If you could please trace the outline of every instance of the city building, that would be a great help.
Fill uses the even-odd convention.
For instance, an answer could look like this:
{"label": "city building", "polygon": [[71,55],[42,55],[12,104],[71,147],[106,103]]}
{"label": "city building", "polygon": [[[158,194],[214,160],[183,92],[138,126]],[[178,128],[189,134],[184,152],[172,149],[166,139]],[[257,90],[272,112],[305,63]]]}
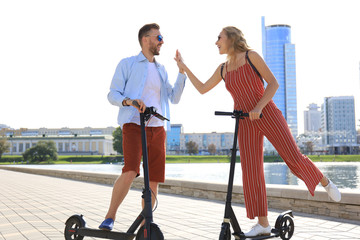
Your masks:
{"label": "city building", "polygon": [[307,106],[308,110],[304,111],[304,133],[298,135],[297,139],[297,144],[301,151],[305,154],[324,154],[328,151],[324,147],[322,143],[321,122],[321,111],[317,110],[319,109],[318,104],[312,103]]}
{"label": "city building", "polygon": [[[59,155],[106,155],[117,154],[113,147],[113,140],[112,133],[117,129],[113,127],[103,128],[56,128],[52,129],[48,128],[32,129],[25,128],[15,129],[10,128],[4,124],[5,128],[0,129],[0,137],[5,137],[10,144],[10,151],[5,155],[20,155],[30,148],[36,145],[40,141],[54,141]],[[176,155],[187,154],[186,143],[193,140],[198,146],[199,154],[205,155],[209,154],[208,150],[209,144],[214,144],[216,148],[216,154],[229,154],[233,143],[233,133],[183,133],[183,128],[182,124],[172,124],[170,129],[167,133],[167,154],[172,155]]]}
{"label": "city building", "polygon": [[295,45],[291,43],[291,26],[283,24],[265,26],[265,17],[262,17],[262,48],[264,60],[271,70],[279,83],[279,87],[273,99],[278,108],[281,110],[289,126],[294,138],[296,138],[298,134],[297,107],[296,84],[296,72],[295,49]]}
{"label": "city building", "polygon": [[221,155],[226,155],[230,154],[233,143],[234,134],[232,133],[219,133],[214,132],[210,133],[182,133],[180,136],[180,150],[182,154],[186,154],[187,153],[186,144],[187,143],[191,141],[195,142],[197,144],[200,156],[201,155],[208,155],[209,153],[208,151],[209,145],[214,144],[216,148],[216,154]]}
{"label": "city building", "polygon": [[7,127],[8,128],[4,128],[0,129],[0,137],[7,137],[14,136],[12,137],[23,136],[68,136],[75,135],[73,136],[90,135],[88,136],[97,135],[112,135],[113,131],[115,131],[115,127],[99,128],[93,128],[89,127],[81,128],[48,128],[30,129],[26,128],[14,129]]}
{"label": "city building", "polygon": [[319,132],[321,128],[321,112],[317,110],[320,108],[314,103],[310,104],[309,103],[308,110],[304,111],[304,133],[313,132]]}
{"label": "city building", "polygon": [[79,136],[81,137],[73,136],[38,136],[16,137],[10,137],[6,140],[10,143],[10,151],[3,155],[20,155],[25,152],[29,148],[33,147],[40,141],[54,141],[59,155],[107,155],[118,154],[113,149],[113,140],[112,136],[106,135],[102,136]]}
{"label": "city building", "polygon": [[115,129],[114,127],[102,128],[93,128],[87,127],[85,128],[69,128],[47,129],[49,128],[31,129],[24,128],[16,129],[4,128],[0,130],[0,137],[6,137],[8,142],[10,143],[10,151],[5,154],[12,155],[20,155],[28,149],[36,145],[38,141],[54,141],[59,155],[106,155],[117,154],[113,149],[113,140],[112,133]]}
{"label": "city building", "polygon": [[167,154],[174,155],[176,155],[180,153],[180,137],[183,132],[183,128],[182,124],[171,124],[171,129],[167,131],[167,149],[166,147]]}
{"label": "city building", "polygon": [[321,107],[321,114],[322,142],[324,146],[328,149],[328,154],[352,154],[356,152],[358,147],[357,142],[357,135],[355,121],[355,115],[354,96],[340,96],[338,97],[325,97],[324,102]]}
{"label": "city building", "polygon": [[8,126],[4,124],[0,124],[0,130],[4,128],[10,128]]}

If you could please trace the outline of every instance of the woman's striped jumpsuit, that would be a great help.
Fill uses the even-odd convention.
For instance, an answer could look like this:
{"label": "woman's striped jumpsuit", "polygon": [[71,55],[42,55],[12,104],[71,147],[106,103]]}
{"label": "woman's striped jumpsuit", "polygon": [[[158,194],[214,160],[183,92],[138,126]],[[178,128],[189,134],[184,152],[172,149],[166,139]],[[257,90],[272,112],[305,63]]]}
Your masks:
{"label": "woman's striped jumpsuit", "polygon": [[[263,163],[263,140],[265,136],[273,145],[294,175],[303,180],[311,194],[314,195],[315,188],[323,177],[323,175],[310,159],[301,153],[291,133],[286,121],[281,112],[271,100],[262,110],[263,115],[262,119],[251,121],[247,118],[240,120],[238,138],[241,163],[243,174],[243,187],[247,217],[251,219],[260,216],[267,216],[267,200],[264,174]],[[225,84],[227,89],[231,94],[234,100],[234,109],[249,112],[253,109],[262,97],[264,92],[264,86],[262,81],[252,68],[248,62],[236,70],[228,72],[225,77]]]}

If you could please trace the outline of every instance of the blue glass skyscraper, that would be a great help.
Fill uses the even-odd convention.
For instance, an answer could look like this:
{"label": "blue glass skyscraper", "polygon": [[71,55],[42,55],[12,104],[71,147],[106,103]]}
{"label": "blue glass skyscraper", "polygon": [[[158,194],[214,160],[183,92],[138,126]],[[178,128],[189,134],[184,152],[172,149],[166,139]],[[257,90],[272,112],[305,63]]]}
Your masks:
{"label": "blue glass skyscraper", "polygon": [[167,147],[166,149],[168,154],[179,154],[180,148],[180,136],[183,132],[183,128],[182,124],[171,124],[171,126],[170,130],[168,130],[166,134],[167,138]]}
{"label": "blue glass skyscraper", "polygon": [[296,82],[295,45],[291,43],[291,26],[282,24],[276,25],[265,26],[265,18],[262,16],[262,48],[264,60],[276,78],[279,84],[279,88],[273,99],[275,103],[282,112],[289,126],[294,137],[296,138],[298,134],[297,111]]}

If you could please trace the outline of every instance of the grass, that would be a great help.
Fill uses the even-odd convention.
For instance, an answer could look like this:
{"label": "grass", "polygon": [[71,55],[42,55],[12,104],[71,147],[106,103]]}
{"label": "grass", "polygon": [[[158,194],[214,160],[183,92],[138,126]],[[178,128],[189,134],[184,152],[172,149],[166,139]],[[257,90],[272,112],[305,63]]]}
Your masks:
{"label": "grass", "polygon": [[[41,162],[33,162],[30,164],[68,164],[72,163],[73,164],[102,164],[110,162],[117,162],[122,160],[122,156],[103,156],[99,155],[81,156],[73,156],[69,155],[71,156],[58,156],[58,160],[54,161],[52,160]],[[0,160],[0,164],[13,164],[14,162],[19,163],[26,163],[24,160],[22,156],[3,156]]]}
{"label": "grass", "polygon": [[312,161],[317,162],[360,162],[360,155],[310,155],[309,157]]}
{"label": "grass", "polygon": [[[122,161],[123,156],[109,156],[93,155],[91,156],[59,156],[58,160],[54,161],[36,162],[32,164],[93,164],[102,164],[111,162],[115,163],[116,162]],[[166,163],[225,163],[230,162],[230,157],[225,155],[213,156],[196,156],[174,155],[168,155],[166,159]],[[360,162],[360,155],[309,155],[308,157],[315,162]],[[12,156],[4,155],[0,160],[0,164],[26,163],[21,156]],[[264,156],[264,162],[283,162],[283,160],[278,156]],[[239,156],[237,156],[237,162],[240,162]]]}

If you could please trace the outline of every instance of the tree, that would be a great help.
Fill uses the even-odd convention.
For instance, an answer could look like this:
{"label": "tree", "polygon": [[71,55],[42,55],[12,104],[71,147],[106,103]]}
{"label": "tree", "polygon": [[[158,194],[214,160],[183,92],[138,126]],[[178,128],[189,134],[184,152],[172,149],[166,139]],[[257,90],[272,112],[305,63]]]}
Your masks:
{"label": "tree", "polygon": [[300,134],[297,138],[298,145],[301,150],[304,154],[311,154],[313,153],[315,148],[316,148],[316,142],[320,139],[320,135],[317,133],[310,133],[312,132],[308,133]]}
{"label": "tree", "polygon": [[198,154],[199,150],[198,152],[198,147],[197,143],[193,142],[194,141],[190,141],[186,143],[186,147],[188,152],[190,155],[194,154]]}
{"label": "tree", "polygon": [[119,154],[123,154],[123,146],[122,142],[123,140],[122,135],[122,131],[120,127],[121,126],[117,127],[115,131],[114,131],[112,135],[113,135],[113,149],[119,153]]}
{"label": "tree", "polygon": [[309,141],[305,143],[307,153],[310,153],[311,156],[314,148],[314,143],[311,141]]}
{"label": "tree", "polygon": [[2,155],[7,152],[9,152],[10,148],[10,144],[8,143],[6,139],[0,139],[0,160],[2,156]]}
{"label": "tree", "polygon": [[56,146],[54,141],[40,141],[33,147],[28,149],[23,153],[23,157],[25,161],[31,161],[29,162],[36,161],[56,160],[57,160],[57,151]]}
{"label": "tree", "polygon": [[216,151],[216,146],[214,144],[210,144],[208,147],[208,151],[211,155],[215,155]]}

